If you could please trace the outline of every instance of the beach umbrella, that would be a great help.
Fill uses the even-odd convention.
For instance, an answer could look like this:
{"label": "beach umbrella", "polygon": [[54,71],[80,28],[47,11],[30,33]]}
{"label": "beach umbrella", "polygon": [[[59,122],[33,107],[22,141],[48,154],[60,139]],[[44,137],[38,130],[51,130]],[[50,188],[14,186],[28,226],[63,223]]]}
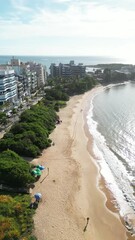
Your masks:
{"label": "beach umbrella", "polygon": [[32,170],[32,172],[35,176],[37,173],[37,171],[36,170]]}
{"label": "beach umbrella", "polygon": [[38,168],[36,168],[37,173],[38,171],[42,171]]}
{"label": "beach umbrella", "polygon": [[40,200],[42,198],[42,194],[41,193],[37,193],[33,196],[37,199],[35,200]]}
{"label": "beach umbrella", "polygon": [[40,166],[40,170],[44,170],[46,168],[44,166]]}
{"label": "beach umbrella", "polygon": [[37,173],[41,173],[41,170],[37,168],[36,171]]}
{"label": "beach umbrella", "polygon": [[36,168],[40,168],[40,165],[37,165]]}
{"label": "beach umbrella", "polygon": [[37,168],[41,170],[44,170],[45,168],[45,167],[41,165],[37,165]]}
{"label": "beach umbrella", "polygon": [[36,173],[37,176],[41,176],[41,172],[42,171]]}

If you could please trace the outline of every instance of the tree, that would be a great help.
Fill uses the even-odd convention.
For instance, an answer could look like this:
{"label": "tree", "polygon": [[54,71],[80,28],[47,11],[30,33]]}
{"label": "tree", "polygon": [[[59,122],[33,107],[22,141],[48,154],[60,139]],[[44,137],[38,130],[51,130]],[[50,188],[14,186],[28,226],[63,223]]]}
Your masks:
{"label": "tree", "polygon": [[45,148],[49,147],[51,144],[51,140],[49,139],[49,135],[55,127],[55,125],[57,117],[56,113],[53,107],[47,107],[42,103],[43,104],[38,104],[34,106],[30,109],[23,112],[20,118],[20,122],[14,124],[11,128],[9,132],[5,134],[3,138],[0,141],[0,150],[1,152],[5,150],[9,149],[13,151],[22,156],[33,157],[35,157],[41,154],[41,151]]}
{"label": "tree", "polygon": [[109,68],[105,68],[103,74],[103,78],[105,82],[110,82],[111,80],[111,70]]}
{"label": "tree", "polygon": [[0,112],[0,124],[5,125],[6,125],[8,121],[7,118],[6,113],[4,112]]}
{"label": "tree", "polygon": [[0,154],[0,182],[12,187],[25,187],[28,185],[26,184],[33,183],[34,181],[34,179],[32,175],[31,174],[31,169],[30,164],[14,152],[10,150],[8,150],[1,153]]}

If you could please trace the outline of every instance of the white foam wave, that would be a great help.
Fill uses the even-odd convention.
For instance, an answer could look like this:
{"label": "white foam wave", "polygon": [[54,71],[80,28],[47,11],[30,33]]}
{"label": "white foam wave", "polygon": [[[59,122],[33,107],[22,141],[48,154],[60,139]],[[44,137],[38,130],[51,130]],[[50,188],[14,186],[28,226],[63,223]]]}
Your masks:
{"label": "white foam wave", "polygon": [[135,208],[135,198],[133,194],[134,192],[130,182],[133,180],[132,176],[127,171],[125,167],[122,163],[117,157],[111,150],[107,144],[105,137],[97,130],[98,123],[93,119],[93,99],[90,104],[90,109],[87,116],[87,122],[89,129],[89,130],[93,137],[94,141],[93,146],[93,150],[97,161],[100,166],[102,176],[105,178],[107,186],[110,189],[114,196],[116,200],[115,204],[119,209],[121,216],[125,217],[130,219],[130,216],[134,214]]}

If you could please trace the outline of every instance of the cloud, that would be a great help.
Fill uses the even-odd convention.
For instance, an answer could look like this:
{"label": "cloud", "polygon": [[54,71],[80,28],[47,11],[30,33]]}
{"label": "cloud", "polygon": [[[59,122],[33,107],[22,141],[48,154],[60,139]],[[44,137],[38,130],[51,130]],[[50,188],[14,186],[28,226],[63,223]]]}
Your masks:
{"label": "cloud", "polygon": [[[10,19],[6,20],[1,18],[0,20],[0,24],[1,38],[9,38],[14,39],[32,37],[36,36],[43,37],[50,36],[54,37],[57,36],[66,37],[70,36],[87,37],[107,37],[126,38],[135,37],[135,16],[134,11],[124,10],[119,10],[100,5],[90,2],[84,1],[73,2],[64,10],[58,9],[57,10],[53,9],[46,8],[38,9],[38,11],[34,11],[29,17],[28,15],[29,19],[27,22],[27,16],[25,17],[25,21],[23,22],[22,18],[19,14],[24,12],[31,11],[31,8],[25,6],[26,0],[12,0],[13,6],[21,11],[17,16],[12,12]],[[56,0],[59,1],[64,1],[62,0]]]}
{"label": "cloud", "polygon": [[[101,37],[99,36],[106,37],[114,37],[119,38],[123,37],[127,38],[135,35],[134,31],[135,29],[135,16],[134,11],[129,11],[123,10],[119,11],[116,9],[110,9],[104,6],[98,6],[94,4],[81,2],[82,3],[77,5],[72,3],[65,11],[56,10],[58,11],[52,11],[45,9],[40,10],[34,17],[31,21],[31,28],[34,24],[35,29],[39,30],[39,34],[41,33],[45,36],[86,36]],[[42,32],[42,26],[45,29]]]}
{"label": "cloud", "polygon": [[[135,1],[133,0],[127,0],[129,1],[125,0],[112,0],[114,1],[110,0],[103,0],[102,3],[102,5],[104,5],[111,8],[116,8],[120,10],[121,9],[129,10],[133,10],[134,9],[135,11]],[[97,0],[95,1],[99,4],[101,4],[101,0]]]}
{"label": "cloud", "polygon": [[[91,52],[103,52],[106,46],[108,48],[108,52],[114,52],[111,43],[111,39],[119,41],[117,51],[119,50],[120,42],[123,39],[129,40],[131,39],[135,40],[135,13],[133,9],[125,8],[127,2],[123,0],[123,5],[119,6],[118,1],[114,0],[113,2],[108,0],[101,1],[97,0],[93,2],[89,0],[73,0],[75,1],[67,0],[50,0],[49,2],[46,0],[38,0],[38,8],[36,1],[20,0],[11,0],[12,4],[12,10],[8,16],[9,17],[0,17],[0,23],[1,41],[10,41],[10,44],[15,42],[16,46],[25,46],[25,49],[32,49],[32,45],[36,49],[35,45],[39,48],[42,39],[42,48],[44,44],[48,44],[48,49],[56,49],[61,52],[68,48],[67,53],[72,45],[75,49],[75,42],[77,43],[80,38],[82,42],[82,44],[87,42],[87,46],[93,46]],[[75,52],[79,51],[83,52],[85,46],[81,46],[81,42],[80,42]],[[55,39],[59,39],[60,44],[55,45]],[[67,39],[72,39],[74,43],[73,45],[72,42],[68,43]],[[52,43],[47,42],[46,39],[53,39]],[[95,48],[92,39],[98,39],[95,42]],[[130,4],[133,0],[128,0]],[[105,42],[105,46],[103,46],[103,42]],[[127,48],[127,44],[123,45]],[[46,50],[47,46],[45,46]]]}
{"label": "cloud", "polygon": [[135,8],[135,1],[133,0],[112,0],[114,1],[110,0],[101,0],[103,1],[99,0],[73,0],[75,1],[71,0],[51,0],[52,2],[63,3],[65,2],[78,3],[76,4],[81,3],[90,3],[94,4],[94,3],[99,5],[103,5],[105,6],[118,8],[119,6],[122,10],[123,8],[127,9],[128,8],[133,9],[134,6]]}
{"label": "cloud", "polygon": [[25,12],[23,11],[27,12],[31,12],[31,8],[30,8],[25,4],[27,3],[26,0],[11,0],[11,3],[13,8],[18,11],[19,10],[21,12]]}
{"label": "cloud", "polygon": [[71,4],[72,0],[53,0],[53,2],[60,3],[69,3],[70,2]]}

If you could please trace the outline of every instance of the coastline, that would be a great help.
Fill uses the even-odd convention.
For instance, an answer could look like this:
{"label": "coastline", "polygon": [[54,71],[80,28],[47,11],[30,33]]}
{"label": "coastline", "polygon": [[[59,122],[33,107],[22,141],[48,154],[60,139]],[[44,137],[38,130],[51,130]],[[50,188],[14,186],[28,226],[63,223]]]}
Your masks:
{"label": "coastline", "polygon": [[[93,89],[83,95],[75,96],[70,99],[65,108],[60,110],[59,115],[62,120],[62,124],[58,125],[50,136],[55,145],[43,151],[42,156],[32,161],[34,163],[38,163],[46,166],[46,170],[43,173],[40,180],[36,184],[36,186],[33,191],[32,195],[36,192],[41,192],[43,197],[42,201],[39,206],[34,217],[35,227],[35,234],[39,240],[64,240],[68,239],[89,240],[120,240],[133,239],[133,237],[127,237],[127,230],[124,226],[120,217],[118,211],[114,211],[114,206],[111,202],[111,195],[104,185],[104,181],[101,181],[101,179],[99,167],[92,156],[92,140],[90,136],[86,122],[86,116],[88,109],[88,104],[92,98],[102,87]],[[84,231],[88,216],[89,220],[86,231]],[[49,168],[49,174],[47,177],[47,168]]]}

